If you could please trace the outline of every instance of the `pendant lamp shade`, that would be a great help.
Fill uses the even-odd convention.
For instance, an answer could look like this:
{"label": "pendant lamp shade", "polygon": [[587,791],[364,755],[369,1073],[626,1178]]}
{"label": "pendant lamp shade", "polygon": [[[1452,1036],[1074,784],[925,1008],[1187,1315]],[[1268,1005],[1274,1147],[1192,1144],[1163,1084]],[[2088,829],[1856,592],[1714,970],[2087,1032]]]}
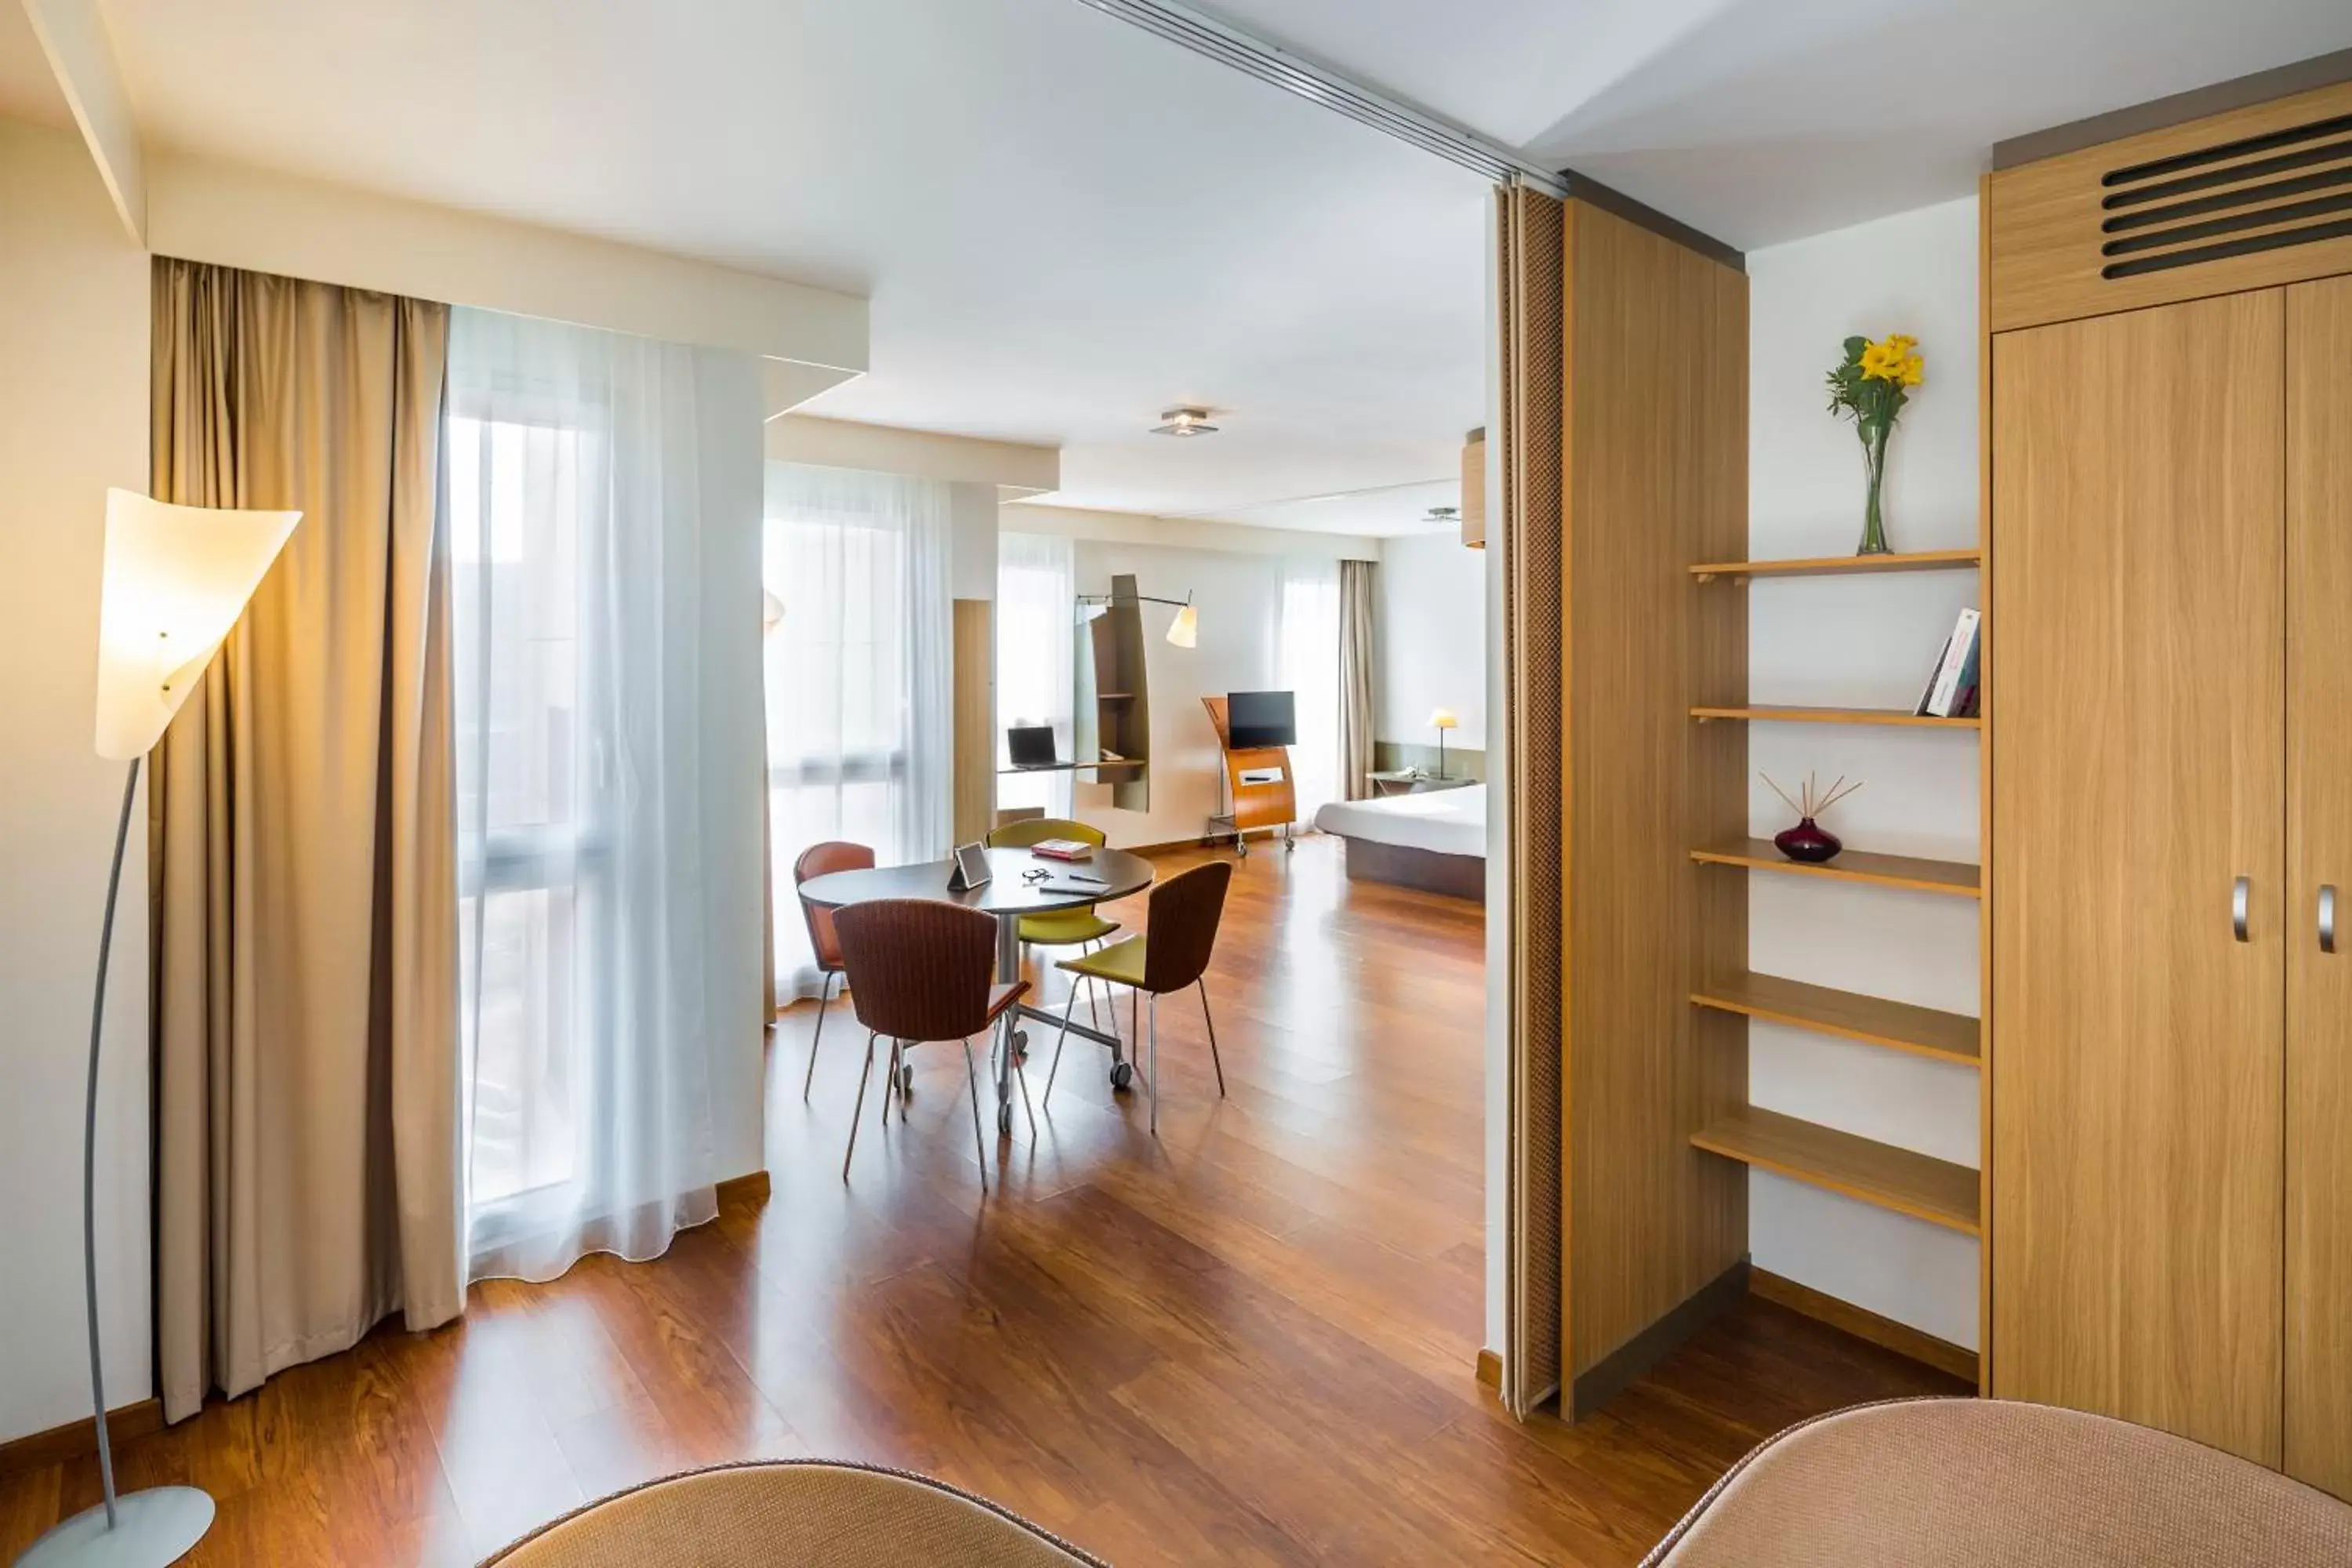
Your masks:
{"label": "pendant lamp shade", "polygon": [[1189,603],[1178,608],[1165,637],[1169,643],[1179,647],[1191,648],[1196,647],[1198,618],[1196,608]]}
{"label": "pendant lamp shade", "polygon": [[170,505],[121,489],[109,489],[100,607],[96,740],[99,755],[112,760],[133,760],[152,750],[196,683],[301,517],[301,512],[226,510]]}

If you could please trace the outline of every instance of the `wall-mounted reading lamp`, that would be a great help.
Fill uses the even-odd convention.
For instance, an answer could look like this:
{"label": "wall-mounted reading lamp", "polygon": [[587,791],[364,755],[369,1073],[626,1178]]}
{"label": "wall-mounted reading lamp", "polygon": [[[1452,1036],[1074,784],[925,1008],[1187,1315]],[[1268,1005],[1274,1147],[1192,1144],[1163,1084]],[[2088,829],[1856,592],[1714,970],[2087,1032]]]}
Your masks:
{"label": "wall-mounted reading lamp", "polygon": [[[1166,635],[1166,641],[1174,646],[1190,649],[1196,647],[1198,626],[1197,610],[1189,593],[1184,601],[1139,595],[1135,602],[1161,604],[1172,606],[1177,610]],[[1108,606],[1113,601],[1109,595],[1079,595],[1076,602],[1083,608],[1092,609]]]}

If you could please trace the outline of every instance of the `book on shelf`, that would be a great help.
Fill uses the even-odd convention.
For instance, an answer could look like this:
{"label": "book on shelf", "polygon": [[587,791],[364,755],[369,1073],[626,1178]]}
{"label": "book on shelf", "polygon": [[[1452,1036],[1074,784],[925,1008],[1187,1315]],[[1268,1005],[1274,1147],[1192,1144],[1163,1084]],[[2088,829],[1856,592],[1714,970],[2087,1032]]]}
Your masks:
{"label": "book on shelf", "polygon": [[1946,718],[1969,717],[1976,713],[1979,696],[1982,614],[1974,608],[1963,608],[1937,660],[1914,712],[1915,716]]}

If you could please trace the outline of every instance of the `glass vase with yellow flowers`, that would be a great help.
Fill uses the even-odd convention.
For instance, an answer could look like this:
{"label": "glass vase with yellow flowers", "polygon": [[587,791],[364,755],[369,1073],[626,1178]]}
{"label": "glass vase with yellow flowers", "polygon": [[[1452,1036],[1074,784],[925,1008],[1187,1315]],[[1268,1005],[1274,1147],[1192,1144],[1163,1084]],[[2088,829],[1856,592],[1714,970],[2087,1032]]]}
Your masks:
{"label": "glass vase with yellow flowers", "polygon": [[1865,523],[1858,554],[1889,552],[1882,505],[1887,441],[1906,403],[1909,390],[1922,384],[1924,363],[1915,337],[1893,333],[1878,342],[1857,335],[1845,340],[1843,359],[1828,375],[1829,412],[1853,419],[1864,449],[1867,481]]}

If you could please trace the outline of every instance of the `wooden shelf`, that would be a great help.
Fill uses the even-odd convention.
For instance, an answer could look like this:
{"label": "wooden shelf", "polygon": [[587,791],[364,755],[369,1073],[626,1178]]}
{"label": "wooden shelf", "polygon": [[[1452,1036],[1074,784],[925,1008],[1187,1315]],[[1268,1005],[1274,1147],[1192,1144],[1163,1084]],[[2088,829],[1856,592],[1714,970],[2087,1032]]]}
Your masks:
{"label": "wooden shelf", "polygon": [[1699,1005],[1784,1024],[1971,1067],[1981,1066],[1980,1026],[1975,1018],[1770,975],[1744,973],[1701,984],[1689,997]]}
{"label": "wooden shelf", "polygon": [[1975,716],[1954,718],[1917,715],[1905,710],[1820,707],[1761,706],[1693,706],[1690,716],[1699,721],[1731,720],[1763,721],[1884,725],[1931,729],[1981,730],[1982,718]]}
{"label": "wooden shelf", "polygon": [[1748,839],[1689,851],[1692,860],[1969,898],[1980,897],[1980,868],[1976,865],[1849,850],[1826,864],[1808,864],[1790,861],[1768,839]]}
{"label": "wooden shelf", "polygon": [[1972,1236],[1980,1236],[1979,1171],[1761,1109],[1748,1107],[1695,1134],[1690,1141],[1696,1148]]}
{"label": "wooden shelf", "polygon": [[1718,579],[1742,580],[1762,576],[1836,575],[1864,574],[1972,569],[1982,565],[1981,551],[1971,549],[1901,553],[1701,563],[1687,568],[1694,580],[1703,583]]}

